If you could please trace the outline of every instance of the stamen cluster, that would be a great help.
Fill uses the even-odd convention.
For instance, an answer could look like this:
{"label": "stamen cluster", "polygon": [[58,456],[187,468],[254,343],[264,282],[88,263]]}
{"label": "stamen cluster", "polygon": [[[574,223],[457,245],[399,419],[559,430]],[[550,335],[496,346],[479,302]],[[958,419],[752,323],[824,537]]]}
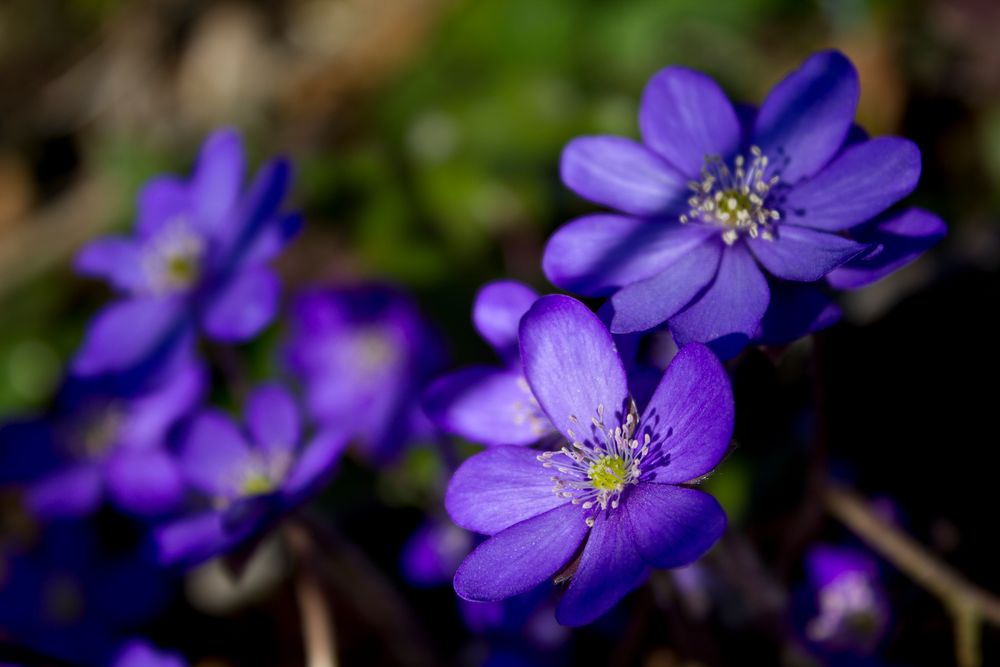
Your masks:
{"label": "stamen cluster", "polygon": [[146,248],[143,258],[143,268],[146,274],[150,291],[155,294],[166,294],[184,290],[192,286],[200,278],[202,261],[207,248],[204,238],[192,230],[186,220],[180,218],[168,224]]}

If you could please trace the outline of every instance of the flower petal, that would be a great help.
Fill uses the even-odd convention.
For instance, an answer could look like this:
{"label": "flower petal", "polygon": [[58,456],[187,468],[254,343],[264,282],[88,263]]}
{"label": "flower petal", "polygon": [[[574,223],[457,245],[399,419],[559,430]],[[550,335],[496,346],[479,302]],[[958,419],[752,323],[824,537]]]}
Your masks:
{"label": "flower petal", "polygon": [[32,484],[27,490],[26,499],[27,504],[34,513],[47,518],[80,517],[94,512],[100,504],[103,486],[100,471],[97,465],[87,463],[63,469],[47,476]]}
{"label": "flower petal", "polygon": [[174,521],[159,527],[153,533],[153,538],[157,551],[157,559],[161,565],[178,565],[190,567],[226,552],[239,541],[237,537],[228,533],[223,524],[222,512],[210,511]]}
{"label": "flower petal", "polygon": [[710,77],[702,73],[682,67],[668,67],[657,73],[646,86],[640,107],[639,122],[644,142],[689,178],[696,177],[704,165],[706,156],[729,157],[741,147],[741,129],[739,120],[733,106],[719,85]]}
{"label": "flower petal", "polygon": [[211,293],[201,318],[206,334],[213,339],[226,342],[242,342],[253,338],[272,321],[277,310],[280,293],[280,281],[271,269],[262,266],[247,269],[233,276],[218,289]]}
{"label": "flower petal", "polygon": [[350,441],[350,435],[341,429],[328,428],[320,431],[309,440],[302,449],[298,459],[282,487],[282,492],[291,504],[296,504],[305,500],[319,491],[328,480],[335,470],[340,458]]}
{"label": "flower petal", "polygon": [[255,262],[259,261],[261,254],[266,254],[259,244],[266,247],[270,242],[265,237],[273,232],[279,210],[291,185],[292,173],[291,163],[283,159],[274,159],[263,165],[259,170],[246,194],[231,214],[226,216],[216,234],[216,238],[221,265],[231,268],[248,264],[251,259]]}
{"label": "flower petal", "polygon": [[138,195],[137,233],[140,239],[147,239],[157,234],[164,225],[189,216],[191,203],[191,193],[187,184],[182,180],[174,176],[163,176],[148,181]]}
{"label": "flower petal", "polygon": [[146,278],[142,265],[140,248],[134,240],[121,237],[107,237],[94,240],[82,248],[75,258],[75,270],[82,275],[103,278],[117,289],[126,292],[135,292],[141,290],[144,285]]}
{"label": "flower petal", "polygon": [[686,308],[669,320],[671,332],[678,345],[694,342],[710,343],[724,348],[728,354],[743,346],[747,339],[755,334],[769,302],[769,292],[767,282],[747,248],[740,242],[725,248],[714,280],[702,294]]}
{"label": "flower petal", "polygon": [[690,344],[681,348],[669,365],[640,420],[640,435],[650,433],[652,444],[650,453],[643,465],[645,479],[655,478],[656,482],[681,483],[695,479],[711,471],[726,453],[732,436],[734,420],[734,405],[730,381],[724,368],[716,356],[704,345]]}
{"label": "flower petal", "polygon": [[895,137],[881,137],[850,147],[813,178],[796,186],[788,193],[783,206],[785,223],[799,225],[819,230],[833,232],[847,230],[876,216],[913,191],[920,177],[921,165],[920,151],[911,141]]}
{"label": "flower petal", "polygon": [[763,238],[747,239],[754,254],[763,266],[774,276],[787,280],[810,282],[821,279],[828,273],[850,259],[866,250],[867,246],[838,235],[788,224],[782,224],[776,227],[774,240],[767,240]]}
{"label": "flower petal", "polygon": [[770,282],[771,300],[754,342],[766,345],[785,345],[804,336],[828,327],[840,320],[841,309],[813,283],[801,283],[775,280]]}
{"label": "flower petal", "polygon": [[611,428],[623,421],[622,415],[628,396],[626,374],[612,337],[601,321],[582,303],[570,297],[559,295],[550,295],[540,298],[522,319],[520,329],[521,356],[527,381],[536,399],[557,430],[565,435],[574,428],[578,437],[585,437],[581,431],[589,431],[593,417],[603,417]]}
{"label": "flower petal", "polygon": [[214,132],[203,144],[191,182],[193,208],[202,229],[209,231],[218,227],[235,206],[239,197],[245,173],[245,163],[242,142],[239,133],[232,129],[225,129]]}
{"label": "flower petal", "polygon": [[556,573],[571,559],[589,529],[579,507],[567,503],[562,506],[516,524],[497,534],[477,547],[464,561],[456,572],[454,586],[456,593],[464,599],[475,601],[499,601],[530,590]]}
{"label": "flower petal", "polygon": [[552,431],[552,426],[537,404],[524,378],[520,373],[475,365],[437,379],[426,391],[424,397],[424,409],[432,421],[445,432],[485,445],[525,445],[533,443]]}
{"label": "flower petal", "polygon": [[686,204],[688,193],[687,179],[661,158],[640,143],[623,137],[609,136],[589,136],[574,139],[567,145],[562,154],[560,169],[563,182],[581,197],[626,213],[642,216],[654,216],[681,211]]}
{"label": "flower petal", "polygon": [[879,280],[914,260],[941,240],[947,234],[947,226],[939,217],[928,211],[917,208],[911,208],[882,218],[854,233],[858,239],[876,245],[877,251],[867,255],[856,257],[830,273],[827,277],[828,284],[838,289],[858,289]]}
{"label": "flower petal", "polygon": [[722,244],[709,241],[694,246],[687,252],[679,257],[656,276],[625,286],[613,295],[602,310],[610,319],[610,330],[617,334],[644,331],[659,325],[681,310],[711,282],[717,271],[721,257]]}
{"label": "flower petal", "polygon": [[699,490],[665,484],[639,483],[632,490],[621,506],[630,526],[636,549],[647,563],[657,568],[672,568],[684,566],[698,559],[715,544],[725,531],[727,521],[725,512],[714,497]]}
{"label": "flower petal", "polygon": [[245,419],[250,435],[253,440],[252,445],[267,454],[276,454],[293,452],[298,446],[301,433],[299,409],[295,400],[284,387],[275,382],[258,387],[249,395],[245,408]]}
{"label": "flower petal", "polygon": [[769,158],[774,173],[780,174],[783,183],[793,184],[818,172],[839,150],[850,130],[859,97],[859,82],[856,70],[845,56],[835,51],[823,51],[812,56],[774,87],[760,108],[755,125],[755,142]]}
{"label": "flower petal", "polygon": [[592,622],[602,616],[645,579],[648,570],[634,544],[626,514],[619,508],[598,515],[581,557],[579,565],[566,592],[556,609],[556,618],[562,625],[579,626]]}
{"label": "flower petal", "polygon": [[299,213],[291,213],[274,217],[268,220],[257,236],[250,245],[242,259],[244,265],[249,266],[266,263],[276,258],[284,249],[300,232],[304,223],[303,216]]}
{"label": "flower petal", "polygon": [[229,498],[236,494],[243,473],[249,469],[252,453],[242,434],[230,417],[216,410],[205,410],[195,417],[183,437],[178,462],[185,481],[209,496]]}
{"label": "flower petal", "polygon": [[500,280],[488,284],[482,287],[476,297],[472,317],[475,327],[482,337],[491,344],[508,365],[518,364],[519,354],[517,337],[520,319],[538,297],[537,293],[529,287],[519,282],[508,280]]}
{"label": "flower petal", "polygon": [[446,493],[445,506],[452,520],[458,525],[469,530],[488,535],[494,535],[513,525],[569,502],[555,493],[550,471],[537,459],[538,451],[517,447],[501,446],[488,449],[473,456],[463,463],[453,475]]}
{"label": "flower petal", "polygon": [[626,285],[655,276],[671,263],[717,232],[706,226],[684,225],[674,221],[641,219],[607,214],[596,214],[575,219],[555,232],[548,241],[543,260],[543,270],[550,281],[561,288],[588,296],[605,296]]}
{"label": "flower petal", "polygon": [[183,496],[184,486],[175,460],[164,451],[157,448],[140,450],[119,449],[107,462],[105,470],[109,494],[116,505],[129,512],[141,515],[155,515],[168,511],[177,505]]}

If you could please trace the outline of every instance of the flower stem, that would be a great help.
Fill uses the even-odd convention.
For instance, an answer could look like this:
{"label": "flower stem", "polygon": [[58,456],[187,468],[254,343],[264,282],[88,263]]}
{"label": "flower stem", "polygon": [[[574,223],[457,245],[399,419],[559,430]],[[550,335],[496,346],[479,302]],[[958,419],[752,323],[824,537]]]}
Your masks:
{"label": "flower stem", "polygon": [[938,559],[924,547],[894,526],[878,517],[861,497],[846,488],[830,483],[824,497],[826,510],[841,522],[870,546],[926,590],[940,599],[952,617],[956,636],[956,657],[959,667],[977,667],[983,663],[980,648],[981,625],[984,621],[1000,628],[1000,598],[968,581],[962,574]]}
{"label": "flower stem", "polygon": [[299,526],[292,524],[286,527],[286,538],[295,558],[294,590],[302,628],[302,635],[307,667],[338,667],[336,639],[332,611],[324,595],[322,583],[314,566],[316,556],[311,538],[306,530]]}

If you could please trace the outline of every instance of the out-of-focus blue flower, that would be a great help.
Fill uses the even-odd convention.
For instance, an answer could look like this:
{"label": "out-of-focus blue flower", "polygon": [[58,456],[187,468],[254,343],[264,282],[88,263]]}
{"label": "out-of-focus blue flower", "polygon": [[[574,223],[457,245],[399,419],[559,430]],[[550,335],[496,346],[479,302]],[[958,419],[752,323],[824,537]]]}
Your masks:
{"label": "out-of-focus blue flower", "polygon": [[367,458],[378,464],[391,460],[409,440],[431,429],[419,408],[418,397],[425,384],[443,365],[443,348],[435,332],[422,317],[416,305],[409,297],[390,287],[379,285],[366,285],[354,287],[316,289],[299,294],[293,305],[291,317],[291,334],[285,351],[290,370],[303,382],[309,414],[319,424],[337,426],[353,438]]}
{"label": "out-of-focus blue flower", "polygon": [[809,550],[805,562],[812,598],[804,629],[805,639],[824,655],[869,655],[875,652],[889,627],[890,610],[882,584],[877,563],[868,555],[858,549],[821,545]]}
{"label": "out-of-focus blue flower", "polygon": [[[923,210],[898,215],[893,222],[867,223],[914,190],[921,171],[920,150],[905,138],[883,137],[853,143],[852,125],[859,94],[858,75],[848,59],[835,51],[814,54],[773,89],[759,110],[734,107],[713,79],[687,68],[668,67],[654,76],[645,90],[639,115],[642,143],[622,137],[596,136],[574,139],[564,150],[561,167],[564,183],[580,195],[621,213],[587,215],[565,225],[549,241],[543,262],[546,275],[559,287],[589,296],[610,296],[604,311],[613,333],[645,331],[667,322],[678,345],[693,341],[708,343],[719,353],[728,356],[759,335],[769,305],[776,306],[765,338],[799,337],[833,322],[840,315],[820,291],[799,294],[798,285],[818,282],[842,266],[846,272],[830,276],[833,285],[847,285],[854,270],[891,272],[939,238],[941,222]],[[786,310],[796,319],[788,324],[780,319]]]}
{"label": "out-of-focus blue flower", "polygon": [[97,314],[73,363],[73,372],[85,376],[127,371],[189,344],[198,329],[211,339],[235,343],[252,338],[271,321],[278,307],[279,279],[268,266],[301,227],[301,216],[282,212],[281,207],[290,184],[291,170],[288,161],[277,159],[264,164],[247,191],[243,190],[245,166],[241,139],[234,130],[220,130],[204,142],[193,176],[188,181],[174,176],[159,177],[149,182],[140,193],[135,237],[106,237],[89,243],[79,254],[75,265],[80,273],[106,279],[123,297]]}
{"label": "out-of-focus blue flower", "polygon": [[473,322],[478,332],[498,353],[505,366],[471,366],[441,377],[428,387],[424,397],[424,407],[427,414],[437,427],[445,432],[487,445],[528,445],[553,432],[553,427],[538,405],[524,376],[518,346],[518,326],[521,318],[539,297],[531,288],[515,281],[498,281],[485,285],[477,295],[473,310]]}
{"label": "out-of-focus blue flower", "polygon": [[183,486],[178,469],[166,446],[167,433],[179,419],[195,408],[204,393],[205,377],[201,366],[190,364],[178,368],[157,385],[136,391],[104,378],[89,379],[69,378],[51,415],[45,417],[11,422],[0,428],[0,482],[24,487],[26,504],[35,514],[45,517],[81,516],[96,511],[105,495],[120,509],[133,514],[156,515],[172,509],[182,497]]}
{"label": "out-of-focus blue flower", "polygon": [[497,446],[473,456],[457,470],[449,485],[445,506],[456,524],[491,537],[475,549],[457,571],[454,584],[459,596],[473,601],[498,601],[526,592],[560,572],[572,580],[556,611],[559,622],[579,626],[597,619],[643,581],[650,567],[679,567],[697,559],[720,538],[726,523],[724,512],[712,496],[682,485],[709,473],[727,451],[733,427],[733,403],[728,377],[715,355],[698,343],[682,348],[670,364],[640,418],[629,393],[625,370],[608,329],[581,303],[566,296],[548,296],[537,300],[520,322],[519,343],[526,379],[543,412],[570,443],[558,451],[539,452],[525,447]]}
{"label": "out-of-focus blue flower", "polygon": [[401,559],[402,571],[407,580],[416,586],[425,587],[437,586],[451,581],[458,566],[475,544],[475,539],[470,533],[446,520],[432,518],[423,523],[411,536],[403,548]]}
{"label": "out-of-focus blue flower", "polygon": [[143,640],[134,639],[129,641],[122,646],[112,663],[112,667],[188,667],[188,663],[177,653],[162,651]]}
{"label": "out-of-focus blue flower", "polygon": [[228,415],[214,410],[205,410],[193,418],[180,442],[178,464],[185,483],[203,496],[204,506],[183,518],[177,519],[156,529],[154,537],[161,563],[191,566],[229,551],[258,537],[279,519],[320,490],[333,471],[348,440],[348,435],[338,428],[323,429],[305,439],[298,408],[292,396],[281,385],[269,384],[257,388],[248,398],[245,408],[245,429],[241,429]]}
{"label": "out-of-focus blue flower", "polygon": [[44,654],[76,664],[103,667],[109,663],[123,637],[161,610],[169,599],[171,582],[160,568],[139,558],[133,553],[110,553],[104,550],[89,525],[75,520],[58,520],[48,525],[39,543],[26,552],[15,555],[0,553],[0,630],[6,639],[31,647]]}

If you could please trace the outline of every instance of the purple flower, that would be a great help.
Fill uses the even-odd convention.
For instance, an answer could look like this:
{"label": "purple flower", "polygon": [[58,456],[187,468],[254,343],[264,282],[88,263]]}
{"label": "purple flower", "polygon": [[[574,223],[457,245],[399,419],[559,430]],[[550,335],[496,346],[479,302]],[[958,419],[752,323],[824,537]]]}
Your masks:
{"label": "purple flower", "polygon": [[[854,260],[871,267],[873,243],[884,242],[882,266],[891,270],[916,255],[894,246],[899,237],[927,236],[925,229],[906,214],[896,217],[896,231],[868,230],[863,225],[914,190],[921,170],[919,149],[911,142],[894,136],[853,142],[852,124],[859,93],[858,75],[849,61],[836,51],[814,54],[773,89],[759,110],[735,108],[712,78],[686,68],[669,67],[656,74],[645,89],[639,116],[643,143],[616,136],[578,137],[563,152],[561,171],[564,182],[579,195],[620,212],[586,215],[567,224],[550,239],[543,262],[545,273],[556,286],[588,296],[610,296],[605,308],[612,333],[648,330],[666,321],[679,345],[694,341],[709,343],[721,354],[731,354],[757,335],[770,304],[794,298],[798,301],[777,313],[802,311],[789,327],[799,336],[836,321],[825,296],[789,294],[784,285],[815,283]],[[928,212],[916,211],[917,217],[934,218]]]}
{"label": "purple flower", "polygon": [[822,545],[813,548],[806,556],[806,568],[813,595],[813,614],[805,627],[806,639],[826,653],[846,653],[863,655],[872,653],[885,635],[889,622],[889,607],[881,582],[876,562],[863,552],[855,549]]}
{"label": "purple flower", "polygon": [[525,447],[496,446],[471,457],[456,471],[447,490],[446,509],[459,526],[491,536],[471,553],[456,573],[454,588],[463,599],[494,602],[525,592],[554,576],[572,580],[556,612],[559,622],[569,625],[585,624],[599,617],[644,579],[649,567],[677,567],[694,561],[721,536],[726,522],[723,510],[711,496],[685,485],[710,472],[726,452],[733,429],[733,402],[728,378],[718,359],[703,345],[689,345],[681,349],[667,369],[641,417],[629,396],[625,370],[609,331],[582,303],[565,296],[546,296],[536,302],[520,322],[519,345],[527,381],[546,416],[569,443],[560,450],[541,453]]}
{"label": "purple flower", "polygon": [[409,538],[403,548],[401,559],[402,570],[407,580],[416,586],[425,587],[438,586],[451,580],[458,566],[474,545],[475,540],[471,534],[446,520],[428,519]]}
{"label": "purple flower", "polygon": [[139,392],[122,388],[106,379],[70,379],[62,392],[57,409],[48,417],[8,423],[0,429],[0,481],[24,487],[26,503],[33,513],[47,518],[81,516],[95,512],[105,495],[119,508],[135,515],[157,515],[172,509],[182,499],[183,487],[179,472],[166,447],[167,434],[173,425],[195,407],[203,394],[205,381],[203,368],[187,364],[176,370],[160,384]]}
{"label": "purple flower", "polygon": [[248,397],[245,412],[246,429],[240,429],[229,416],[215,410],[204,410],[193,419],[180,444],[178,463],[186,483],[204,497],[205,507],[156,529],[155,539],[161,563],[190,566],[229,551],[258,537],[282,516],[319,491],[334,469],[347,442],[347,436],[334,429],[321,430],[310,438],[304,440],[298,409],[291,395],[279,385],[263,385]]}
{"label": "purple flower", "polygon": [[524,377],[518,346],[518,326],[521,318],[539,297],[531,288],[515,281],[498,281],[485,285],[477,295],[473,310],[473,322],[480,335],[493,347],[504,362],[504,366],[477,365],[461,369],[438,379],[425,391],[424,408],[429,418],[444,432],[463,437],[471,441],[488,445],[528,445],[553,432],[553,426],[541,410]]}
{"label": "purple flower", "polygon": [[426,383],[442,366],[443,352],[438,338],[409,297],[391,288],[377,285],[307,291],[296,299],[292,309],[290,338],[287,347],[287,361],[293,373],[303,382],[309,415],[320,424],[338,425],[360,445],[367,457],[376,462],[384,462],[394,457],[408,440],[430,429],[419,408],[417,398]]}
{"label": "purple flower", "polygon": [[264,165],[246,192],[242,191],[245,166],[241,139],[234,130],[222,130],[207,138],[190,181],[167,175],[150,181],[140,193],[135,237],[103,237],[82,248],[75,265],[81,274],[104,278],[123,296],[96,316],[72,365],[75,373],[86,376],[124,371],[163,355],[192,340],[196,328],[214,340],[233,342],[250,340],[272,320],[277,308],[280,288],[278,278],[267,265],[300,229],[300,216],[280,212],[290,181],[290,164],[284,160],[273,160]]}
{"label": "purple flower", "polygon": [[112,663],[112,667],[187,667],[188,663],[177,653],[161,651],[144,640],[131,640],[123,645]]}

